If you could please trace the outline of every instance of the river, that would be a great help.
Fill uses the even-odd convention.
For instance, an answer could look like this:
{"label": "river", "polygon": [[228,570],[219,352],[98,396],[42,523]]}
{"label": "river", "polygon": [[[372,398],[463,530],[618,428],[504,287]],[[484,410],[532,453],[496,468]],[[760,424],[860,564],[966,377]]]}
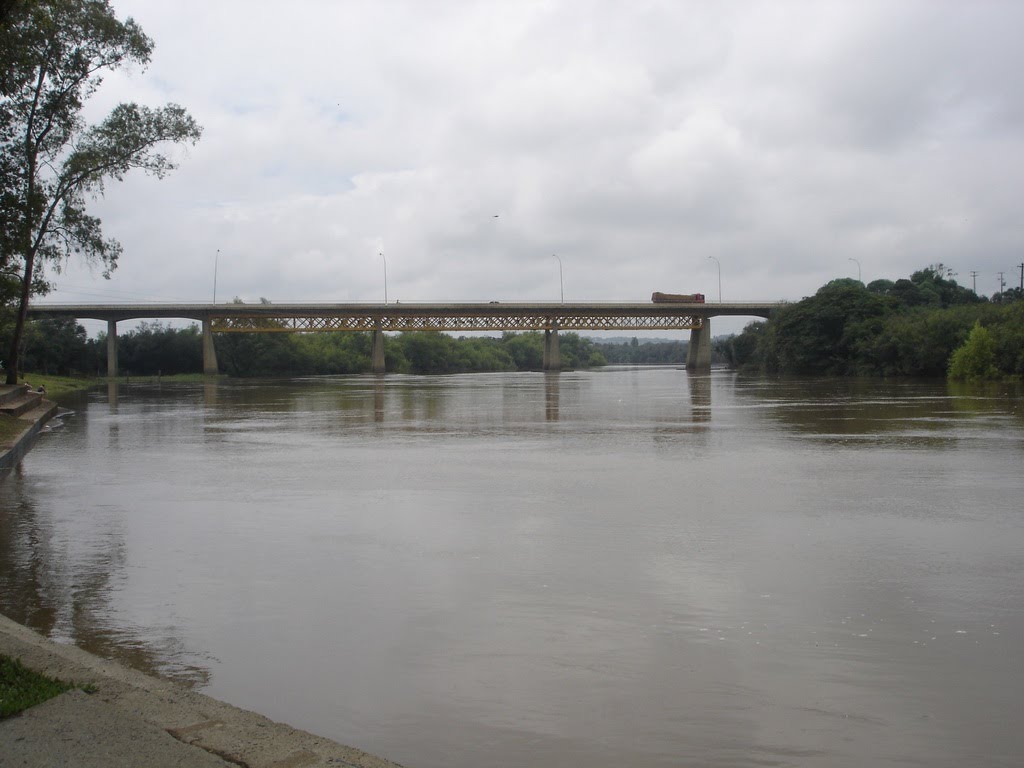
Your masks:
{"label": "river", "polygon": [[720,371],[697,377],[669,367],[583,372],[426,377],[396,376],[109,386],[89,392],[0,485],[0,611],[55,638],[185,682],[210,695],[416,768],[554,766],[1011,766],[1024,760],[1024,403],[1019,387],[953,388],[943,382],[763,380]]}

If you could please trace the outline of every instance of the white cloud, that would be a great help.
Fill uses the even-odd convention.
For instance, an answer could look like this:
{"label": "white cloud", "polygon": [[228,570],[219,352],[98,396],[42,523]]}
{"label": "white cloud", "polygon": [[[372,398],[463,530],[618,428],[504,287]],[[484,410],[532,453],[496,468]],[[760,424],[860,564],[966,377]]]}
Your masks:
{"label": "white cloud", "polygon": [[119,15],[133,15],[157,43],[149,70],[111,75],[89,112],[97,117],[119,100],[183,103],[206,128],[201,144],[181,156],[181,168],[162,182],[138,176],[111,188],[95,210],[126,248],[122,264],[108,284],[76,266],[58,280],[54,300],[113,298],[209,299],[218,248],[218,299],[377,300],[383,295],[382,247],[388,262],[389,295],[404,300],[552,299],[557,295],[560,254],[567,298],[643,299],[653,290],[717,292],[717,258],[721,261],[724,298],[800,298],[834,277],[855,276],[857,258],[865,280],[900,277],[937,260],[979,275],[979,291],[992,292],[997,271],[1012,272],[1024,248],[1018,201],[1024,198],[1024,97],[1014,81],[1024,62],[1014,34],[1024,23],[1024,6],[1010,2],[610,2],[440,0],[435,2],[297,0],[288,4],[226,0],[114,0]]}

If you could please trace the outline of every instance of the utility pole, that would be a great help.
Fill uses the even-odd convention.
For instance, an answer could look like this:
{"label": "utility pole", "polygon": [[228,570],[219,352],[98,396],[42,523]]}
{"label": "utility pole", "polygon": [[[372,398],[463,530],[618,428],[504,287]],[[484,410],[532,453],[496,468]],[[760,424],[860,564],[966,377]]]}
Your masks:
{"label": "utility pole", "polygon": [[976,284],[976,278],[978,274],[978,271],[971,270],[970,274],[972,278],[972,291],[977,295]]}
{"label": "utility pole", "polygon": [[1024,262],[1017,266],[1020,268],[1021,272],[1020,286],[1021,296],[1020,298],[1024,299]]}
{"label": "utility pole", "polygon": [[1001,271],[997,273],[999,277],[999,292],[1001,295],[1004,291],[1005,285],[1004,272]]}

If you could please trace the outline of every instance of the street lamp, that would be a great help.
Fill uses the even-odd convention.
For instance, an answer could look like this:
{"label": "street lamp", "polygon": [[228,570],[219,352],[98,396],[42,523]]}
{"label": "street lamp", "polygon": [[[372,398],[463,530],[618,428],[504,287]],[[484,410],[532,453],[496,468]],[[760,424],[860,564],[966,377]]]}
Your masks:
{"label": "street lamp", "polygon": [[383,261],[384,283],[384,303],[387,304],[388,302],[387,285],[387,263],[386,258],[382,251],[379,254]]}
{"label": "street lamp", "polygon": [[719,298],[719,303],[722,303],[721,275],[721,265],[719,259],[716,257],[710,255],[706,257],[715,261],[718,267],[718,276]]}
{"label": "street lamp", "polygon": [[559,267],[560,289],[560,295],[561,303],[565,304],[564,303],[564,297],[563,274],[562,263],[560,258],[556,253],[552,256],[558,260]]}
{"label": "street lamp", "polygon": [[858,282],[862,282],[861,277],[861,267],[860,263],[857,259],[850,257],[848,260],[853,262],[857,264],[858,270]]}
{"label": "street lamp", "polygon": [[213,287],[213,303],[216,304],[217,273],[218,264],[219,258],[219,249],[217,249],[215,256],[215,265]]}

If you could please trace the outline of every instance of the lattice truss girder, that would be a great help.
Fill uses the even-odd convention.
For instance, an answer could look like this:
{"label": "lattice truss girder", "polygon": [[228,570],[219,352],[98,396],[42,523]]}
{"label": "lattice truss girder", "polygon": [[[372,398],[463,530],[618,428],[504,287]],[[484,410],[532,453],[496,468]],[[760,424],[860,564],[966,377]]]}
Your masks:
{"label": "lattice truss girder", "polygon": [[461,315],[427,316],[405,315],[360,316],[285,316],[277,317],[264,315],[238,315],[211,318],[211,330],[216,333],[299,333],[382,330],[391,332],[410,331],[480,331],[593,330],[690,330],[703,328],[703,317],[691,315],[643,316],[622,316],[575,314],[571,315]]}

